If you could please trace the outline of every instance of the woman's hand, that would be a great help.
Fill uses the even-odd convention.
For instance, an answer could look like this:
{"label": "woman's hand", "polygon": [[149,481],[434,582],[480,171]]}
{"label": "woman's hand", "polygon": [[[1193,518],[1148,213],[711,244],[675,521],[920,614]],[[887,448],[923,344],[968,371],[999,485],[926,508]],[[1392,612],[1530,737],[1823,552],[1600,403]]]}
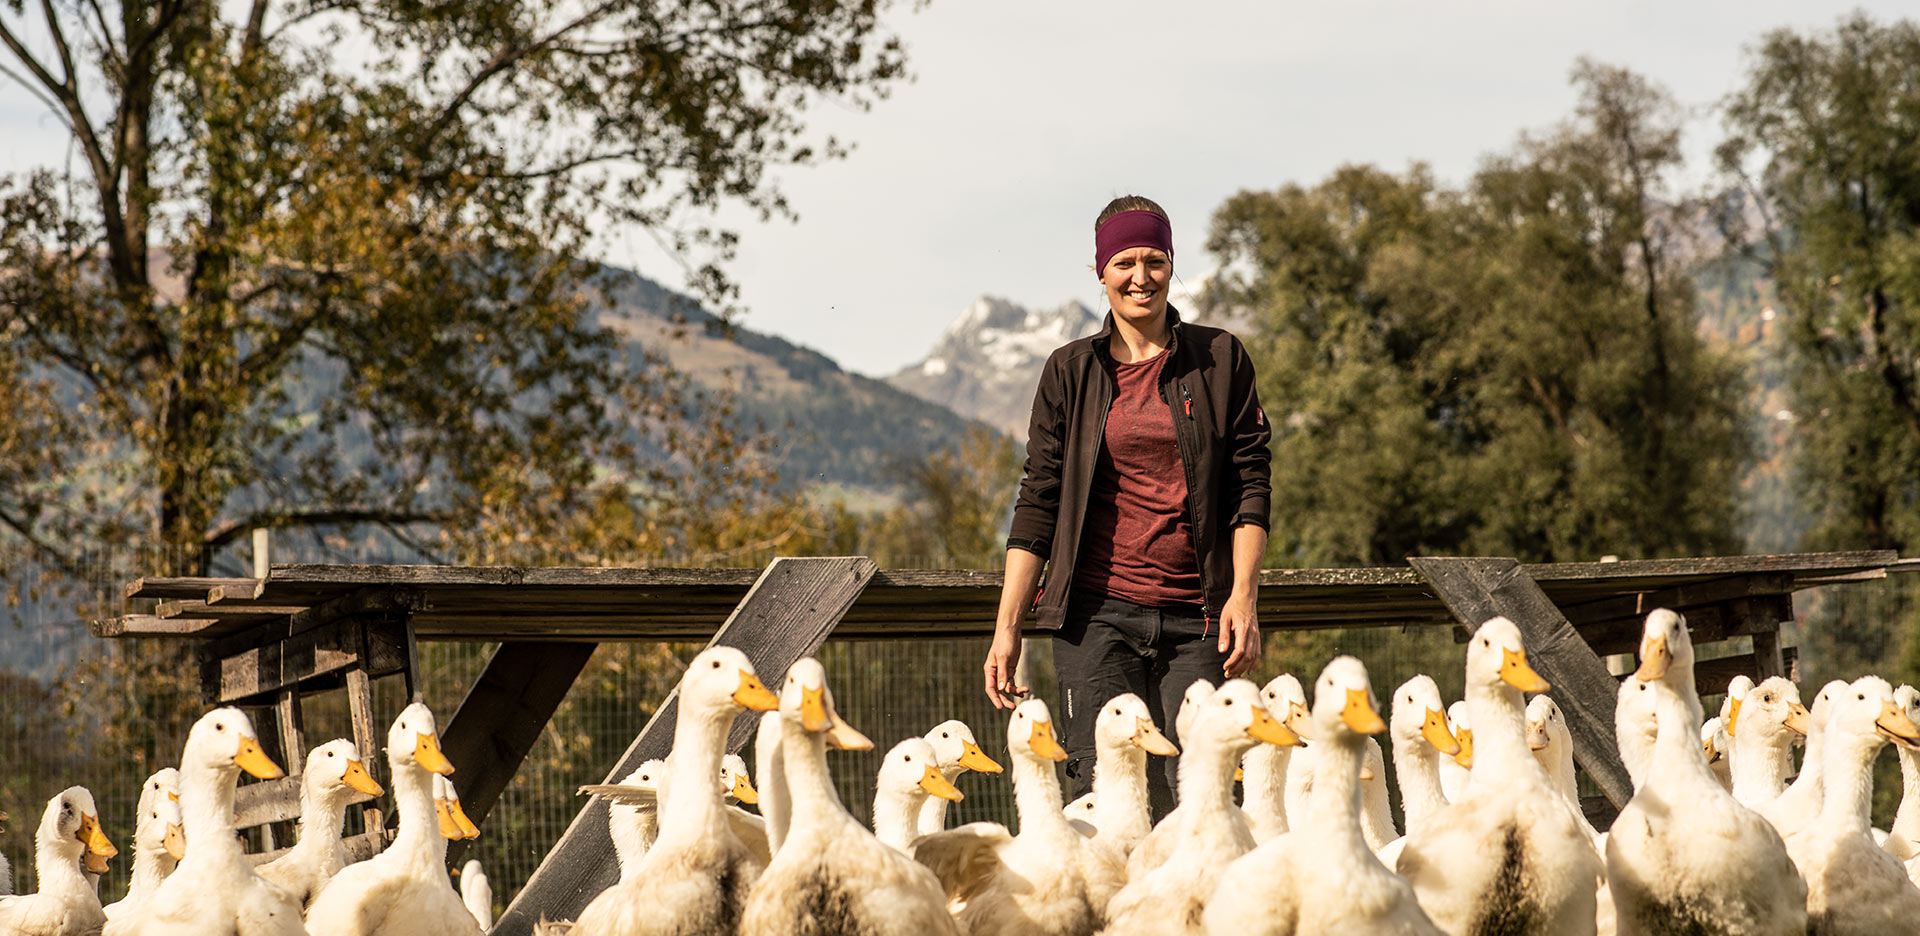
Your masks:
{"label": "woman's hand", "polygon": [[999,709],[1013,709],[1022,701],[1019,697],[1027,695],[1030,691],[1028,687],[1015,685],[1015,674],[1021,651],[1021,642],[1017,629],[1011,630],[1001,628],[997,630],[983,667],[985,688],[989,698]]}
{"label": "woman's hand", "polygon": [[1226,678],[1237,678],[1252,670],[1261,655],[1262,645],[1255,603],[1251,596],[1235,592],[1225,603],[1221,612],[1220,624],[1219,651],[1230,654],[1223,667]]}

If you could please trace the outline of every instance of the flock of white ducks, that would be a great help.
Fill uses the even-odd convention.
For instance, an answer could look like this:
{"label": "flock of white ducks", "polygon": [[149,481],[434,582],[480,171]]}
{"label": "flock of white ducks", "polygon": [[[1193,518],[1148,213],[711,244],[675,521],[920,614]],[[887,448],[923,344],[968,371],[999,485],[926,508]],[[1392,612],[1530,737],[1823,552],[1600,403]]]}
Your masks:
{"label": "flock of white ducks", "polygon": [[[1605,834],[1591,827],[1578,805],[1571,733],[1509,620],[1486,621],[1467,644],[1464,699],[1448,710],[1433,679],[1414,676],[1380,709],[1364,664],[1349,656],[1329,662],[1307,692],[1296,677],[1193,685],[1176,717],[1181,751],[1135,695],[1115,697],[1096,716],[1094,793],[1065,805],[1055,766],[1064,756],[1045,702],[1022,702],[1007,721],[1005,767],[982,752],[968,726],[953,720],[895,744],[881,762],[869,824],[855,818],[834,790],[827,752],[874,746],[838,714],[820,662],[800,659],[770,692],[742,652],[712,647],[694,658],[681,682],[673,752],[612,784],[581,788],[610,800],[609,828],[621,875],[570,923],[541,923],[540,932],[599,936],[651,934],[1095,934],[1577,936],[1588,934],[1892,934],[1920,930],[1920,692],[1872,677],[1827,684],[1807,706],[1787,679],[1735,680],[1719,715],[1703,720],[1685,621],[1664,609],[1645,619],[1638,670],[1621,684],[1615,732],[1636,792]],[[127,899],[101,908],[93,880],[113,855],[87,790],[70,787],[50,801],[35,840],[40,893],[0,899],[0,934],[311,934],[315,936],[474,936],[491,923],[491,892],[477,862],[460,870],[466,904],[445,870],[447,841],[478,834],[457,803],[431,711],[416,702],[394,722],[385,747],[400,824],[394,841],[374,859],[348,865],[339,830],[350,802],[382,793],[349,741],[316,747],[304,766],[299,844],[272,863],[252,868],[233,830],[237,774],[278,777],[242,712],[218,708],[193,727],[178,769],[160,772],[143,787]],[[958,774],[970,770],[1011,776],[1018,830],[987,822],[944,828]],[[1870,828],[1872,761],[1889,742],[1898,748],[1905,795],[1890,831]],[[1179,805],[1156,825],[1147,806],[1148,756],[1178,756]],[[755,744],[760,790],[725,744],[735,717],[763,711]],[[1405,828],[1391,822],[1380,734],[1394,763]],[[1792,747],[1804,741],[1808,753],[1794,777]]]}

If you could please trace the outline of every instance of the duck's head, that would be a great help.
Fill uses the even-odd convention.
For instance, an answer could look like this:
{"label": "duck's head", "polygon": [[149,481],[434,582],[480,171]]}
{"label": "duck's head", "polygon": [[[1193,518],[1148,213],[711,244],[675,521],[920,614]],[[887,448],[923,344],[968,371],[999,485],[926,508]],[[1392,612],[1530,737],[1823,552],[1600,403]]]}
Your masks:
{"label": "duck's head", "polygon": [[178,802],[180,773],[176,767],[166,767],[154,773],[143,783],[138,801],[141,813],[145,814],[147,806],[156,798],[163,798]]}
{"label": "duck's head", "polygon": [[1232,679],[1225,682],[1200,702],[1187,734],[1182,736],[1189,752],[1202,745],[1223,748],[1239,756],[1258,742],[1283,746],[1298,746],[1300,738],[1270,715],[1262,700],[1259,688],[1246,679]]}
{"label": "duck's head", "polygon": [[1556,703],[1547,695],[1539,695],[1529,701],[1526,713],[1527,737],[1530,749],[1534,751],[1561,750],[1569,749],[1571,742],[1570,730],[1566,725],[1564,716]]}
{"label": "duck's head", "polygon": [[952,774],[964,769],[988,773],[1001,773],[1004,768],[981,750],[969,726],[961,720],[951,719],[936,726],[923,737],[933,745],[943,774]]}
{"label": "duck's head", "polygon": [[1154,724],[1149,707],[1140,697],[1132,693],[1122,693],[1109,700],[1101,709],[1096,718],[1094,735],[1096,746],[1106,750],[1125,750],[1133,748],[1161,756],[1178,756],[1179,750]]}
{"label": "duck's head", "polygon": [[135,844],[137,852],[153,855],[166,854],[176,862],[184,858],[184,835],[181,811],[177,801],[161,796],[155,798],[142,810],[136,823]]}
{"label": "duck's head", "polygon": [[1216,690],[1214,683],[1204,679],[1195,680],[1185,691],[1179,710],[1175,717],[1176,734],[1180,737],[1186,738],[1194,719],[1207,699],[1213,695]]}
{"label": "duck's head", "polygon": [[939,758],[932,744],[923,737],[911,737],[900,742],[887,752],[878,773],[877,782],[880,790],[911,795],[922,793],[951,801],[961,801],[963,794],[942,775],[939,766]]}
{"label": "duck's head", "polygon": [[1336,657],[1328,663],[1315,683],[1315,695],[1312,713],[1317,737],[1331,739],[1360,737],[1378,734],[1387,730],[1387,724],[1380,718],[1365,666],[1356,658],[1344,655]]}
{"label": "duck's head", "polygon": [[1096,794],[1091,791],[1075,799],[1063,809],[1069,819],[1091,822],[1095,814]]}
{"label": "duck's head", "polygon": [[1467,685],[1524,692],[1545,692],[1550,686],[1528,663],[1520,630],[1512,621],[1504,617],[1495,617],[1482,624],[1468,643],[1466,677]]}
{"label": "duck's head", "polygon": [[321,797],[348,796],[355,792],[369,796],[378,796],[384,793],[382,786],[372,778],[366,769],[355,744],[348,739],[335,739],[315,748],[308,754],[303,774],[303,785],[310,795]]}
{"label": "duck's head", "polygon": [[640,787],[658,793],[661,783],[666,771],[666,762],[661,759],[650,759],[645,761],[620,781],[621,785]]}
{"label": "duck's head", "polygon": [[1019,704],[1014,710],[1007,729],[1007,747],[1010,757],[1041,761],[1065,761],[1068,753],[1060,746],[1053,732],[1050,710],[1043,700],[1030,699]]}
{"label": "duck's head", "polygon": [[1691,672],[1694,660],[1693,650],[1688,629],[1682,616],[1669,609],[1661,608],[1649,613],[1643,624],[1643,633],[1639,649],[1641,664],[1634,675],[1643,681],[1665,680],[1670,671]]}
{"label": "duck's head", "polygon": [[1920,690],[1916,690],[1913,686],[1904,684],[1894,689],[1894,698],[1896,703],[1916,724],[1920,724]]}
{"label": "duck's head", "polygon": [[1828,744],[1839,743],[1859,748],[1874,749],[1889,741],[1906,746],[1920,745],[1920,729],[1895,700],[1893,688],[1884,680],[1876,676],[1864,676],[1829,697]]}
{"label": "duck's head", "polygon": [[1717,763],[1731,751],[1731,739],[1725,730],[1722,717],[1716,716],[1706,720],[1699,729],[1703,753],[1708,764]]}
{"label": "duck's head", "polygon": [[182,768],[212,771],[225,775],[236,770],[243,770],[259,779],[276,779],[283,776],[285,771],[263,752],[249,718],[237,708],[225,707],[215,709],[202,716],[190,731],[182,756]]}
{"label": "duck's head", "polygon": [[1810,723],[1810,712],[1801,704],[1798,687],[1784,677],[1771,677],[1755,685],[1749,686],[1733,710],[1734,721],[1727,723],[1727,733],[1731,738],[1749,732],[1763,739],[1780,739],[1784,743],[1807,733]]}
{"label": "duck's head", "polygon": [[406,707],[390,728],[387,738],[387,750],[390,767],[396,772],[417,767],[441,775],[451,775],[455,768],[441,751],[435,718],[430,709],[422,702],[414,702]]}
{"label": "duck's head", "polygon": [[720,777],[723,798],[733,799],[750,805],[758,802],[757,792],[751,784],[748,770],[744,760],[740,755],[730,753],[723,756]]}
{"label": "duck's head", "polygon": [[1291,673],[1282,673],[1269,680],[1261,692],[1262,701],[1271,716],[1279,721],[1300,739],[1299,746],[1304,747],[1314,737],[1313,720],[1304,689],[1298,678]]}
{"label": "duck's head", "polygon": [[1449,706],[1447,712],[1448,719],[1452,726],[1458,749],[1453,756],[1455,763],[1461,767],[1471,769],[1473,761],[1473,735],[1467,712],[1465,700],[1458,700]]}
{"label": "duck's head", "polygon": [[780,707],[780,699],[765,687],[745,653],[732,647],[714,646],[701,651],[690,663],[679,684],[679,704],[731,717],[743,710],[774,711]]}
{"label": "duck's head", "polygon": [[1740,673],[1730,680],[1722,704],[1720,714],[1728,737],[1734,737],[1737,733],[1737,726],[1740,710],[1749,692],[1753,689],[1755,684],[1751,677]]}
{"label": "duck's head", "polygon": [[1435,682],[1427,675],[1416,675],[1395,689],[1391,706],[1390,732],[1396,744],[1409,749],[1425,744],[1441,754],[1451,756],[1459,753],[1461,745],[1449,726],[1443,700]]}
{"label": "duck's head", "polygon": [[463,811],[455,786],[444,775],[435,775],[434,780],[434,793],[436,816],[440,831],[444,838],[451,840],[473,839],[479,835],[479,829]]}
{"label": "duck's head", "polygon": [[814,658],[804,657],[789,666],[778,699],[778,708],[783,718],[810,734],[824,735],[828,747],[844,750],[871,750],[873,742],[840,718],[834,706],[832,695],[827,686],[824,667]]}
{"label": "duck's head", "polygon": [[104,874],[108,869],[106,861],[116,855],[117,851],[100,828],[94,800],[87,788],[75,786],[64,790],[49,800],[36,836],[36,844],[51,845],[64,861],[80,860],[85,871],[94,874]]}

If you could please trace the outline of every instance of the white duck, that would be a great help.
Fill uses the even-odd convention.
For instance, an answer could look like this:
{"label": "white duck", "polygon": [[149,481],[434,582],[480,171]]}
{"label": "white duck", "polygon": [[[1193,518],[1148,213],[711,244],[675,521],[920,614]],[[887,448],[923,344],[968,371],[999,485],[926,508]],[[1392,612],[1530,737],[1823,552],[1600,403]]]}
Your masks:
{"label": "white duck", "polygon": [[1869,675],[1830,695],[1825,728],[1815,727],[1822,740],[1824,802],[1818,818],[1788,843],[1808,885],[1807,912],[1810,932],[1830,936],[1861,936],[1911,932],[1920,914],[1920,893],[1899,860],[1875,844],[1869,825],[1872,791],[1872,761],[1886,743],[1920,744],[1920,729],[1894,700],[1893,690],[1884,680]]}
{"label": "white duck", "polygon": [[[1738,802],[1713,776],[1697,740],[1701,711],[1693,673],[1694,653],[1685,622],[1679,614],[1663,608],[1650,613],[1644,622],[1637,678],[1650,685],[1658,731],[1642,783],[1611,828],[1606,847],[1608,876],[1619,930],[1623,934],[1696,932],[1751,934],[1755,936],[1800,936],[1807,932],[1806,888],[1777,833],[1763,817]],[[1754,716],[1751,700],[1741,720]]]}
{"label": "white duck", "polygon": [[1449,803],[1456,802],[1465,797],[1472,778],[1473,752],[1473,735],[1465,699],[1454,702],[1448,708],[1446,714],[1459,749],[1453,756],[1441,760],[1438,764],[1443,794]]}
{"label": "white duck", "polygon": [[[675,736],[663,788],[672,808],[661,812],[659,835],[632,877],[604,890],[580,913],[576,930],[583,933],[652,934],[732,931],[760,868],[759,862],[729,830],[727,809],[717,783],[730,724],[744,710],[771,711],[779,701],[761,682],[745,653],[731,647],[713,646],[694,656],[679,684]],[[763,772],[763,786],[771,785]]]}
{"label": "white duck", "polygon": [[1241,754],[1254,743],[1297,745],[1298,736],[1270,716],[1257,688],[1245,679],[1228,680],[1199,705],[1183,739],[1186,746],[1178,766],[1180,802],[1137,847],[1129,860],[1127,883],[1109,904],[1108,936],[1200,932],[1201,914],[1214,889],[1218,869],[1256,847],[1250,830],[1232,800],[1232,774]]}
{"label": "white duck", "polygon": [[368,773],[352,740],[336,739],[311,750],[306,758],[300,794],[301,808],[297,844],[279,857],[255,868],[261,876],[297,900],[303,907],[309,905],[325,884],[347,864],[347,853],[340,834],[347,809],[356,799],[356,795],[379,796],[385,791]]}
{"label": "white duck", "polygon": [[[1304,811],[1293,816],[1298,835],[1266,843],[1229,864],[1203,914],[1207,932],[1216,936],[1300,936],[1337,933],[1358,936],[1442,936],[1416,902],[1412,888],[1382,865],[1364,839],[1361,815],[1361,781],[1367,736],[1387,730],[1377,713],[1366,669],[1356,658],[1342,655],[1329,663],[1316,683],[1312,715],[1315,729],[1313,794]],[[1433,711],[1438,714],[1436,690]]]}
{"label": "white duck", "polygon": [[1751,809],[1771,801],[1784,792],[1792,764],[1792,746],[1808,733],[1810,714],[1801,704],[1797,687],[1782,677],[1771,677],[1754,686],[1749,686],[1740,699],[1732,738],[1733,780],[1732,792],[1735,798]]}
{"label": "white duck", "polygon": [[436,774],[432,779],[434,791],[434,804],[436,821],[443,838],[449,840],[462,840],[477,838],[480,830],[463,811],[455,786],[443,775]]}
{"label": "white duck", "polygon": [[639,801],[614,801],[610,803],[608,825],[620,873],[619,880],[624,883],[630,881],[639,870],[642,858],[651,847],[658,833],[659,815],[658,790],[666,769],[666,762],[661,759],[649,759],[621,780],[621,785],[655,794],[652,798]]}
{"label": "white duck", "polygon": [[1647,770],[1657,729],[1654,713],[1654,695],[1644,682],[1629,673],[1622,681],[1617,694],[1615,713],[1615,730],[1618,752],[1635,790],[1642,783]]}
{"label": "white duck", "polygon": [[[1883,848],[1903,861],[1909,861],[1920,855],[1920,751],[1905,745],[1896,745],[1902,776],[1902,795],[1890,833],[1882,843]],[[1894,690],[1895,703],[1913,720],[1920,723],[1920,691],[1909,685],[1901,685]]]}
{"label": "white duck", "polygon": [[452,886],[445,865],[448,834],[461,838],[460,828],[442,822],[442,811],[436,808],[435,776],[453,773],[454,767],[440,750],[436,720],[427,705],[416,701],[405,708],[390,728],[386,741],[388,763],[400,828],[394,840],[381,854],[343,869],[328,882],[310,906],[306,925],[313,936],[479,936],[479,927]]}
{"label": "white duck", "polygon": [[784,770],[782,759],[783,726],[777,715],[770,713],[759,716],[754,745],[755,749],[756,771],[761,780],[757,793],[759,798],[758,807],[763,820],[768,841],[770,855],[777,852],[786,833],[791,811],[791,797],[784,784]]}
{"label": "white duck", "polygon": [[217,708],[201,717],[189,732],[179,767],[180,805],[188,848],[185,857],[145,902],[142,913],[109,922],[106,936],[204,936],[209,933],[241,936],[305,936],[298,902],[257,874],[246,859],[234,825],[234,798],[239,773],[243,770],[261,779],[276,779],[284,773],[261,749],[249,718],[237,708]]}
{"label": "white duck", "polygon": [[458,873],[461,879],[460,892],[462,901],[483,931],[490,930],[493,922],[493,899],[490,881],[479,861],[471,859],[465,862]]}
{"label": "white duck", "polygon": [[720,777],[723,795],[726,800],[752,805],[758,803],[758,794],[753,786],[743,758],[739,754],[729,753],[723,757]]}
{"label": "white duck", "polygon": [[1111,698],[1096,717],[1094,735],[1096,754],[1092,792],[1088,796],[1083,834],[1116,851],[1123,860],[1152,828],[1148,789],[1149,755],[1178,756],[1179,750],[1155,726],[1148,705],[1134,693],[1124,693]]}
{"label": "white duck", "polygon": [[[1461,746],[1450,729],[1440,693],[1434,681],[1426,675],[1416,675],[1396,689],[1392,698],[1389,732],[1405,823],[1409,832],[1449,805],[1441,781],[1440,765],[1444,761],[1448,763],[1461,752]],[[1379,861],[1390,870],[1394,868],[1406,840],[1403,835],[1378,851]]]}
{"label": "white duck", "polygon": [[1474,733],[1473,780],[1464,797],[1430,819],[1408,839],[1397,865],[1433,921],[1447,933],[1594,934],[1597,890],[1605,866],[1530,752],[1526,741],[1522,692],[1545,692],[1547,683],[1527,665],[1519,628],[1504,617],[1495,617],[1479,627],[1468,645],[1465,684],[1467,708]]}
{"label": "white duck", "polygon": [[107,871],[106,860],[118,853],[101,830],[93,798],[86,788],[75,785],[51,798],[35,835],[35,864],[39,889],[35,894],[0,897],[0,932],[13,936],[66,936],[98,932],[107,919],[93,886],[82,871],[98,874]]}
{"label": "white duck", "polygon": [[[792,805],[786,835],[746,901],[740,920],[739,931],[760,936],[823,933],[859,933],[865,936],[956,933],[941,887],[933,872],[880,841],[843,808],[826,765],[826,749],[868,750],[872,743],[836,714],[820,662],[804,657],[790,667],[780,689],[778,717],[783,735],[779,760]],[[663,828],[662,842],[649,856],[660,854],[669,832]],[[677,932],[721,932],[718,927]],[[773,784],[771,775],[762,774],[763,787]],[[682,808],[676,794],[674,813]]]}
{"label": "white duck", "polygon": [[1731,768],[1733,745],[1732,739],[1726,730],[1721,715],[1706,719],[1699,731],[1699,739],[1705,756],[1717,782],[1730,791],[1734,788]]}
{"label": "white duck", "polygon": [[1551,786],[1566,804],[1580,826],[1597,848],[1603,847],[1601,835],[1585,817],[1578,791],[1571,732],[1559,707],[1549,696],[1539,695],[1528,702],[1526,723],[1529,748],[1549,779]]}
{"label": "white duck", "polygon": [[[1243,756],[1242,805],[1256,843],[1263,843],[1289,832],[1288,804],[1295,746],[1255,744]],[[1262,687],[1261,699],[1270,716],[1303,738],[1312,732],[1298,679],[1289,673],[1281,673]]]}
{"label": "white duck", "polygon": [[1823,776],[1826,762],[1823,752],[1824,730],[1829,719],[1831,700],[1849,690],[1849,683],[1834,679],[1823,686],[1809,706],[1804,754],[1799,774],[1785,790],[1771,800],[1754,804],[1754,808],[1772,823],[1793,852],[1795,837],[1818,820],[1824,798]]}
{"label": "white duck", "polygon": [[[970,727],[962,720],[952,719],[941,723],[927,732],[923,737],[933,745],[942,777],[950,785],[954,785],[960,775],[969,770],[987,773],[1001,773],[1003,767],[981,750]],[[925,835],[945,830],[949,804],[955,801],[934,795],[925,801],[917,824],[918,834]]]}
{"label": "white duck", "polygon": [[973,934],[1086,934],[1097,928],[1101,910],[1113,887],[1088,881],[1088,868],[1108,865],[1119,870],[1123,865],[1073,828],[1062,813],[1060,787],[1053,765],[1067,756],[1052,734],[1050,711],[1044,701],[1033,699],[1019,704],[1009,722],[1007,744],[1020,823],[1017,837],[996,823],[976,822],[923,839],[914,849],[915,858],[934,869],[954,907],[961,932]]}
{"label": "white duck", "polygon": [[139,912],[142,904],[176,868],[185,851],[183,822],[178,802],[164,795],[148,797],[136,820],[133,869],[129,887],[123,899],[104,908],[108,919]]}
{"label": "white duck", "polygon": [[919,836],[919,824],[925,801],[930,797],[959,802],[963,794],[942,776],[935,747],[922,736],[904,739],[889,750],[877,774],[872,816],[874,833],[882,842],[910,856],[913,842]]}

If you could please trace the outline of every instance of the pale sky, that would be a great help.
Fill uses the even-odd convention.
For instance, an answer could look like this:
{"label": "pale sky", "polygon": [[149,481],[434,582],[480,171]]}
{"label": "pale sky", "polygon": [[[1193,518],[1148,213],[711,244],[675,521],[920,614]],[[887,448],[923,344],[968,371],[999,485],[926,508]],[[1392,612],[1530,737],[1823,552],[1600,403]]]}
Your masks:
{"label": "pale sky", "polygon": [[[1699,113],[1689,138],[1697,182],[1706,179],[1706,154],[1720,134],[1710,106],[1742,81],[1746,49],[1773,27],[1829,28],[1850,9],[1863,8],[1884,22],[1913,10],[1911,3],[1790,0],[1273,0],[1251,3],[1028,0],[936,0],[916,14],[903,4],[888,17],[908,44],[914,80],[865,113],[831,102],[814,109],[811,124],[857,144],[851,158],[781,176],[799,222],[737,219],[743,242],[731,272],[742,285],[746,325],[818,349],[855,371],[882,376],[922,357],[951,320],[983,293],[1044,307],[1075,299],[1102,309],[1091,265],[1091,219],[1111,196],[1134,191],[1157,199],[1173,216],[1177,271],[1190,283],[1215,264],[1200,248],[1212,210],[1237,191],[1316,182],[1345,162],[1373,163],[1397,170],[1423,160],[1450,184],[1465,179],[1486,153],[1508,148],[1522,130],[1545,128],[1571,113],[1570,67],[1581,54],[1631,68],[1660,82]],[[17,86],[0,76],[0,172],[62,158],[59,130]],[[679,287],[683,277],[639,233],[608,230],[604,258]]]}

